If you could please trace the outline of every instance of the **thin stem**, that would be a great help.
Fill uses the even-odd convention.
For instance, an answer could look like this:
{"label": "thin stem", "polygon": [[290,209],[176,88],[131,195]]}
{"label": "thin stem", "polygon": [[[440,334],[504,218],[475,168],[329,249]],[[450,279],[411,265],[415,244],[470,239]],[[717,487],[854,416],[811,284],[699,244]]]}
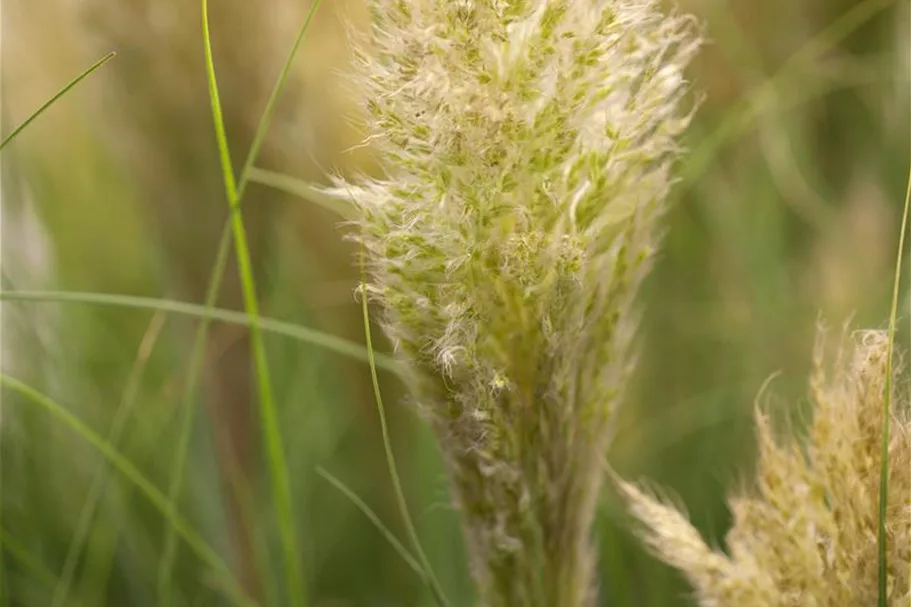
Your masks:
{"label": "thin stem", "polygon": [[267,447],[274,505],[282,542],[287,589],[291,607],[302,607],[305,602],[301,563],[296,544],[296,533],[294,523],[291,490],[277,413],[272,392],[268,363],[259,318],[259,309],[248,243],[240,209],[239,191],[234,177],[214,66],[209,28],[207,0],[201,0],[203,32],[207,74],[213,119],[224,181],[225,191],[231,214],[231,222],[245,308],[251,319],[250,327],[251,345],[256,373],[263,433]]}
{"label": "thin stem", "polygon": [[249,182],[251,172],[258,157],[268,131],[277,101],[284,87],[292,65],[301,45],[304,40],[322,0],[313,0],[309,10],[299,30],[294,43],[283,65],[278,78],[271,92],[260,120],[255,131],[254,138],[247,156],[239,178],[237,195],[238,203],[242,200]]}
{"label": "thin stem", "polygon": [[361,259],[362,287],[361,291],[362,309],[366,344],[373,387],[381,428],[384,449],[388,470],[391,478],[398,507],[414,550],[420,561],[425,574],[425,580],[435,599],[443,607],[448,607],[449,603],[442,590],[422,547],[409,510],[397,469],[391,443],[385,411],[380,389],[372,342],[367,299],[364,252],[362,247]]}
{"label": "thin stem", "polygon": [[341,481],[322,467],[317,467],[316,471],[321,476],[355,505],[365,516],[381,533],[411,569],[424,579],[425,572],[422,566],[411,554],[408,550],[395,536],[389,528],[385,526],[380,518],[363,500]]}
{"label": "thin stem", "polygon": [[886,519],[888,504],[889,455],[892,385],[894,345],[898,311],[902,262],[904,254],[906,233],[908,228],[909,212],[911,205],[911,167],[909,172],[900,231],[898,251],[896,260],[892,299],[888,331],[889,348],[887,353],[886,374],[884,385],[883,412],[883,425],[881,449],[878,536],[878,582],[879,588],[878,603],[879,607],[887,607],[888,603],[888,568]]}
{"label": "thin stem", "polygon": [[277,172],[254,167],[249,174],[250,181],[276,189],[311,202],[339,215],[345,219],[350,219],[352,209],[342,201],[321,191],[306,181],[292,176]]}
{"label": "thin stem", "polygon": [[80,82],[114,57],[116,53],[110,52],[92,65],[68,83],[30,115],[0,142],[0,151],[9,143],[25,128],[59,99]]}
{"label": "thin stem", "polygon": [[[203,363],[203,359],[211,317],[221,287],[223,272],[213,274],[208,285],[204,305],[208,314],[202,317],[202,321],[196,335],[191,355],[189,375],[183,397],[183,410],[176,454],[168,490],[168,505],[171,512],[175,512],[183,482],[183,475],[188,457],[195,415],[195,401],[199,377]],[[177,554],[177,542],[173,528],[169,528],[166,533],[158,574],[158,602],[161,607],[169,607],[170,603],[172,574]],[[225,247],[225,258],[227,258],[227,247]],[[218,254],[221,260],[221,247]]]}

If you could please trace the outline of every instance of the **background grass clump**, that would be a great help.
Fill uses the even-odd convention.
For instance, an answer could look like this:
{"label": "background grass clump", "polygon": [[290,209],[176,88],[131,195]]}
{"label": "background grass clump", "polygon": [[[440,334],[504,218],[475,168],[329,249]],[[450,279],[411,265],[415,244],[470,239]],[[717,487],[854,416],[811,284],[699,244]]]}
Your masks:
{"label": "background grass clump", "polygon": [[[42,114],[2,151],[2,372],[45,395],[45,408],[5,383],[0,421],[0,605],[214,605],[249,595],[271,605],[290,604],[296,591],[311,605],[430,605],[434,594],[356,504],[316,471],[340,480],[398,538],[406,537],[382,454],[383,444],[363,342],[362,312],[352,296],[358,280],[355,248],[341,239],[334,210],[261,183],[282,173],[314,183],[330,172],[376,174],[346,79],[345,20],[360,29],[370,16],[362,2],[324,0],[294,61],[256,165],[242,207],[262,315],[285,322],[264,325],[265,346],[290,488],[301,579],[289,586],[282,563],[287,534],[275,513],[244,324],[213,319],[198,349],[196,335],[206,307],[166,310],[162,300],[204,303],[229,212],[212,128],[198,5],[191,2],[68,3],[61,0],[3,0],[3,136],[68,81],[110,50],[119,54]],[[909,7],[894,1],[709,2],[686,0],[681,8],[703,20],[709,40],[687,77],[707,94],[686,135],[662,251],[643,289],[638,363],[618,418],[609,460],[624,478],[648,478],[677,495],[702,538],[717,544],[731,526],[728,489],[752,478],[756,451],[752,402],[764,380],[778,370],[772,418],[809,419],[805,390],[817,314],[836,325],[853,314],[853,326],[882,327],[888,314],[900,213],[909,162]],[[212,42],[228,142],[238,175],[276,80],[310,4],[276,0],[264,3],[218,2],[210,10]],[[376,343],[379,373],[399,475],[424,549],[445,594],[455,606],[474,599],[459,525],[434,439],[406,403],[385,343]],[[596,575],[603,605],[694,605],[687,581],[643,549],[619,499],[605,491],[598,503]],[[241,281],[231,252],[216,306],[242,311]],[[908,344],[908,274],[901,283],[897,343]],[[172,510],[166,501],[178,468],[184,471]],[[115,301],[109,294],[151,298]]]}

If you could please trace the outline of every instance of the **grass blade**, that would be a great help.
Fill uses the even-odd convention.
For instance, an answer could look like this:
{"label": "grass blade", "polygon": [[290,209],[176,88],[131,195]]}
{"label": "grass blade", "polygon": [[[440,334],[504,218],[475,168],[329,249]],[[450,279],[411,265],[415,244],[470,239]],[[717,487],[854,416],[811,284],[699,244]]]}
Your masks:
{"label": "grass blade", "polygon": [[46,586],[49,590],[54,588],[56,583],[56,576],[44,567],[40,560],[32,556],[28,549],[23,545],[19,541],[3,528],[0,528],[0,546],[14,558],[20,565],[31,573],[35,580]]}
{"label": "grass blade", "polygon": [[[209,324],[212,318],[211,313],[213,309],[212,303],[220,290],[220,282],[211,281],[208,287],[204,306],[208,314],[202,317],[202,321],[195,337],[191,354],[189,375],[183,396],[183,408],[177,442],[177,450],[171,473],[167,496],[168,511],[174,514],[183,484],[183,473],[186,467],[195,416],[195,400]],[[159,562],[157,581],[157,592],[159,607],[169,607],[171,594],[171,582],[177,555],[177,539],[173,528],[169,528],[165,534],[161,558]]]}
{"label": "grass blade", "polygon": [[883,405],[883,427],[881,449],[880,485],[877,542],[878,546],[878,607],[888,607],[888,575],[886,515],[888,503],[889,454],[893,361],[901,279],[901,271],[905,248],[905,239],[908,228],[909,212],[911,205],[911,167],[909,171],[900,230],[898,251],[896,259],[892,299],[889,319],[888,334],[889,345],[887,357]]}
{"label": "grass blade", "polygon": [[421,565],[395,536],[389,528],[384,525],[378,515],[359,497],[339,479],[321,467],[317,467],[316,472],[352,502],[381,533],[411,569],[415,571],[422,579],[426,579],[426,575]]}
{"label": "grass blade", "polygon": [[290,51],[283,65],[278,78],[271,92],[262,115],[256,129],[255,135],[241,172],[238,184],[238,201],[242,200],[252,172],[268,131],[277,101],[286,83],[291,67],[300,47],[304,40],[317,11],[321,4],[321,0],[313,0]]}
{"label": "grass blade", "polygon": [[116,53],[110,52],[92,65],[72,80],[49,99],[20,124],[11,131],[0,143],[0,151],[9,143],[25,128],[52,105],[80,82],[114,57]]}
{"label": "grass blade", "polygon": [[[317,10],[321,4],[321,0],[314,0],[302,25],[271,92],[257,126],[252,143],[241,172],[237,187],[237,194],[238,204],[242,203],[246,189],[251,180],[251,175],[257,170],[254,166],[268,131],[276,103],[286,83],[288,74],[299,49],[305,38]],[[231,221],[230,216],[226,221],[220,241],[210,280],[210,284],[222,282],[225,271],[232,237]]]}
{"label": "grass blade", "polygon": [[289,175],[254,167],[250,172],[250,181],[273,188],[314,203],[344,218],[349,218],[351,209],[341,201],[322,192],[307,182]]}
{"label": "grass blade", "polygon": [[302,607],[305,603],[301,563],[297,549],[290,484],[276,409],[273,397],[264,342],[260,326],[259,307],[246,234],[242,219],[237,185],[234,177],[216,77],[209,29],[207,0],[201,0],[203,36],[208,84],[214,125],[224,181],[225,191],[230,209],[233,236],[245,308],[251,319],[250,328],[251,346],[256,372],[260,409],[263,426],[262,430],[267,447],[274,505],[281,535],[287,587],[289,600],[292,607]]}
{"label": "grass blade", "polygon": [[[84,304],[121,307],[148,310],[160,310],[164,312],[246,326],[251,326],[252,320],[247,313],[218,308],[208,308],[202,305],[179,301],[126,295],[67,291],[0,290],[0,301],[23,301]],[[260,328],[264,331],[294,339],[366,363],[370,362],[366,348],[356,343],[315,329],[264,317],[259,317]],[[400,370],[400,364],[391,357],[375,353],[374,360],[378,368],[397,374]]]}
{"label": "grass blade", "polygon": [[[168,490],[168,506],[171,511],[175,510],[183,484],[183,475],[188,457],[195,417],[195,403],[204,356],[210,322],[214,319],[215,305],[221,288],[230,242],[230,230],[226,230],[221,239],[216,265],[223,270],[213,274],[208,285],[203,308],[205,313],[201,318],[201,323],[197,331],[191,353],[189,373],[183,396],[183,409],[178,436],[177,450],[171,474],[171,480]],[[177,555],[177,539],[173,528],[169,528],[165,534],[163,549],[158,571],[157,593],[159,607],[169,607],[171,599],[171,583]]]}
{"label": "grass blade", "polygon": [[[76,528],[65,557],[63,569],[55,589],[51,603],[52,607],[62,607],[67,604],[69,591],[78,562],[89,536],[92,522],[107,482],[107,469],[103,467],[97,471],[77,520]],[[107,441],[114,448],[118,444],[135,405],[143,372],[165,321],[164,313],[158,312],[152,319],[142,340],[122,398],[113,420]]]}
{"label": "grass blade", "polygon": [[375,398],[381,426],[382,437],[385,455],[398,507],[414,550],[420,560],[424,575],[424,579],[435,599],[441,607],[448,607],[449,603],[432,569],[428,559],[422,547],[409,510],[397,469],[388,430],[388,426],[378,378],[377,369],[373,350],[366,289],[366,274],[363,249],[362,252],[361,268],[362,276],[362,287],[361,291],[362,311],[366,343]]}
{"label": "grass blade", "polygon": [[111,444],[74,415],[56,402],[23,382],[4,374],[0,374],[0,384],[9,388],[20,394],[30,402],[46,410],[55,418],[63,423],[87,442],[103,456],[132,484],[136,487],[176,530],[196,555],[207,565],[225,579],[227,592],[235,604],[247,607],[257,607],[256,603],[250,600],[236,582],[226,564],[212,548],[192,528],[186,520],[168,509],[167,500],[163,493]]}
{"label": "grass blade", "polygon": [[0,528],[0,545],[3,545],[10,554],[24,567],[29,570],[36,579],[50,588],[54,587],[56,578],[50,570],[46,569],[39,559],[32,556],[28,549],[23,545],[5,529]]}

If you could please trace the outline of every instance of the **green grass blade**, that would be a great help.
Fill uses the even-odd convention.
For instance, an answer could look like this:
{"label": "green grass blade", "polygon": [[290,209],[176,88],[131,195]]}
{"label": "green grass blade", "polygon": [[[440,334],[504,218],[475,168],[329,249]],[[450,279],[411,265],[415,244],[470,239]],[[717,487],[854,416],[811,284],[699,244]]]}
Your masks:
{"label": "green grass blade", "polygon": [[[0,151],[4,148],[11,142],[30,124],[84,79],[101,67],[115,56],[116,52],[111,52],[101,58],[69,82],[38,108],[21,123],[12,130],[0,143]],[[3,550],[0,550],[0,599],[4,598],[2,592],[5,587],[3,574],[5,569],[2,560]]]}
{"label": "green grass blade", "polygon": [[[246,326],[251,326],[252,320],[248,314],[241,312],[178,301],[125,295],[68,291],[12,290],[0,290],[0,301],[21,301],[67,303],[121,307],[148,310],[160,310],[164,312]],[[265,331],[300,341],[366,363],[371,361],[365,348],[357,343],[323,332],[291,323],[259,316],[260,328]],[[378,368],[397,374],[401,372],[400,365],[394,358],[380,354],[374,354],[374,361]]]}
{"label": "green grass blade", "polygon": [[889,455],[893,361],[901,279],[901,271],[905,248],[905,239],[908,228],[909,214],[911,207],[911,168],[909,168],[908,179],[900,230],[898,251],[895,264],[894,282],[888,330],[888,346],[883,405],[883,427],[881,449],[881,460],[877,544],[878,542],[878,607],[888,607],[888,585],[887,538],[886,519],[888,500]]}
{"label": "green grass blade", "polygon": [[176,530],[195,554],[226,581],[225,588],[234,604],[246,607],[257,607],[255,603],[248,598],[234,579],[228,567],[219,556],[189,524],[186,520],[168,509],[166,496],[112,445],[78,418],[53,400],[23,382],[4,374],[0,374],[0,385],[8,387],[23,396],[30,402],[44,409],[82,438],[104,457],[132,484],[136,487]]}
{"label": "green grass blade", "polygon": [[350,218],[351,208],[342,201],[326,194],[306,181],[281,173],[253,167],[250,172],[250,181],[264,185],[306,200],[316,204],[346,219]]}
{"label": "green grass blade", "polygon": [[[76,568],[88,538],[98,505],[107,483],[107,469],[103,467],[96,472],[81,511],[64,561],[64,565],[51,602],[52,607],[62,607],[67,604],[69,591]],[[112,447],[116,447],[120,440],[136,403],[141,379],[148,360],[163,326],[166,316],[159,311],[152,319],[141,343],[127,382],[127,386],[113,420],[107,441]]]}
{"label": "green grass blade", "polygon": [[[203,363],[204,348],[209,328],[209,317],[205,317],[197,332],[191,357],[190,372],[184,396],[184,413],[179,434],[178,447],[169,495],[172,502],[178,499],[192,431],[194,414],[193,405],[197,391],[198,379]],[[271,93],[259,122],[239,180],[237,196],[239,204],[243,198],[248,182],[248,176],[258,156],[267,133],[277,100],[285,84],[290,68],[320,3],[316,0],[308,13]],[[230,217],[226,222],[220,240],[204,304],[207,310],[214,309],[226,269],[232,234]],[[165,538],[165,547],[159,569],[159,600],[162,607],[168,607],[170,581],[176,556],[176,538],[171,530]],[[262,575],[272,568],[260,567]],[[271,585],[267,583],[263,586],[271,593]],[[264,559],[267,551],[261,550]]]}
{"label": "green grass blade", "polygon": [[238,201],[242,200],[252,171],[266,137],[278,98],[286,83],[291,67],[300,47],[304,40],[317,11],[321,4],[321,0],[314,0],[300,28],[290,51],[283,65],[278,78],[271,92],[262,115],[256,129],[255,135],[240,175],[238,186]]}
{"label": "green grass blade", "polygon": [[55,587],[56,581],[55,575],[44,567],[39,559],[35,558],[24,545],[23,545],[5,529],[0,528],[0,546],[8,553],[39,582],[51,590]]}
{"label": "green grass blade", "polygon": [[110,52],[92,65],[72,80],[49,99],[20,124],[11,131],[0,143],[0,151],[9,143],[24,129],[39,116],[58,100],[84,79],[102,66],[115,56],[116,52]]}
{"label": "green grass blade", "polygon": [[435,599],[442,607],[448,607],[449,603],[439,584],[421,544],[408,507],[395,461],[388,429],[388,425],[381,393],[373,350],[366,289],[366,274],[363,249],[361,255],[362,287],[361,291],[362,309],[366,344],[370,365],[374,394],[381,426],[383,445],[389,473],[391,478],[398,507],[414,550],[420,560],[424,573],[424,579]]}
{"label": "green grass blade", "polygon": [[262,430],[267,447],[274,505],[281,535],[288,597],[292,607],[303,607],[305,600],[301,562],[296,545],[296,535],[293,516],[292,497],[276,408],[273,397],[264,342],[260,327],[258,302],[245,228],[243,224],[237,186],[234,177],[223,116],[220,103],[209,30],[207,0],[201,0],[203,34],[207,75],[213,119],[224,181],[225,191],[230,209],[232,228],[245,308],[250,317],[251,346],[256,372],[260,409],[263,426]]}
{"label": "green grass blade", "polygon": [[[183,397],[183,406],[177,442],[177,449],[170,477],[170,481],[167,493],[167,505],[169,512],[175,512],[183,483],[183,473],[186,467],[195,416],[195,400],[202,359],[204,352],[210,316],[204,316],[195,338],[191,354],[189,374]],[[157,598],[159,607],[169,607],[171,595],[171,582],[177,555],[177,537],[172,527],[165,532],[162,552],[157,574]],[[206,299],[206,309],[211,311],[209,293],[218,292],[216,284],[210,282]]]}
{"label": "green grass blade", "polygon": [[[285,85],[294,59],[309,30],[311,23],[322,0],[314,0],[297,35],[294,43],[283,65],[278,78],[271,92],[257,126],[251,146],[244,163],[237,186],[237,203],[241,204],[247,188],[256,169],[255,164],[267,135],[277,101]],[[219,244],[212,274],[210,280],[210,284],[220,284],[223,279],[226,268],[232,233],[230,216],[226,221]]]}
{"label": "green grass blade", "polygon": [[421,565],[408,550],[395,536],[389,528],[385,526],[377,514],[359,497],[339,479],[321,467],[317,467],[316,472],[354,504],[364,515],[380,532],[411,569],[415,571],[422,579],[426,580],[426,575]]}
{"label": "green grass blade", "polygon": [[[168,508],[173,512],[178,501],[183,484],[183,475],[188,457],[195,417],[195,404],[209,327],[223,280],[224,270],[213,274],[208,285],[203,308],[205,312],[195,337],[190,362],[190,369],[183,396],[183,408],[178,436],[177,450],[171,474],[171,481],[168,488]],[[163,548],[158,570],[157,583],[158,604],[162,607],[169,607],[171,599],[171,584],[178,548],[176,535],[173,528],[168,528],[165,533]],[[230,224],[227,223],[225,232],[222,237],[216,262],[217,267],[225,268],[230,242]]]}

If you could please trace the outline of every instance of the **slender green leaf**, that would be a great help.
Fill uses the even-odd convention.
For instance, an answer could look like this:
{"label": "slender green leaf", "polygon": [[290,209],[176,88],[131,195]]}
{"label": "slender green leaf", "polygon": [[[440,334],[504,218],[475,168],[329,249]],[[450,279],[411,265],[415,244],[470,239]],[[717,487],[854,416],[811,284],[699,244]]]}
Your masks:
{"label": "slender green leaf", "polygon": [[[203,362],[204,348],[209,327],[209,317],[205,317],[197,332],[191,357],[190,373],[184,395],[184,410],[178,443],[178,450],[172,475],[172,481],[168,498],[175,502],[180,492],[194,418],[194,404],[199,377]],[[271,93],[260,119],[242,171],[238,187],[238,202],[242,201],[248,182],[248,176],[258,156],[268,130],[277,100],[286,81],[290,68],[320,3],[313,2]],[[225,224],[218,248],[205,299],[206,310],[213,310],[224,278],[232,236],[230,217]],[[165,540],[165,547],[159,569],[159,596],[162,607],[167,607],[171,576],[176,556],[176,538],[171,530]],[[271,595],[271,583],[265,583],[265,588]],[[261,575],[267,575],[268,571],[260,571]],[[270,566],[259,569],[271,570]],[[261,549],[263,559],[267,556]]]}
{"label": "slender green leaf", "polygon": [[[51,607],[62,607],[67,604],[69,597],[69,589],[83,550],[88,539],[93,519],[107,482],[107,469],[103,467],[96,472],[77,521],[76,528],[68,548],[60,578],[56,586],[52,600]],[[138,398],[140,382],[155,343],[165,322],[165,314],[158,312],[153,317],[141,342],[128,379],[126,388],[113,420],[107,441],[115,449],[121,438]]]}
{"label": "slender green leaf", "polygon": [[301,561],[296,544],[296,535],[291,490],[277,412],[273,397],[269,369],[259,315],[259,306],[246,232],[242,219],[239,194],[233,171],[217,83],[209,29],[207,0],[201,0],[203,33],[207,74],[212,113],[224,181],[225,192],[230,210],[232,229],[245,309],[251,318],[250,328],[251,346],[256,374],[263,433],[267,449],[274,505],[281,535],[288,597],[292,607],[303,607],[305,599]]}
{"label": "slender green leaf", "polygon": [[321,467],[317,467],[316,472],[352,502],[381,533],[411,569],[424,579],[426,575],[421,565],[411,554],[408,550],[395,536],[389,528],[385,526],[377,514],[359,497],[339,479]]}
{"label": "slender green leaf", "polygon": [[[178,301],[125,295],[64,291],[0,290],[0,301],[58,302],[121,307],[148,310],[160,310],[165,312],[247,326],[251,325],[251,317],[246,313]],[[261,316],[259,322],[262,330],[294,339],[369,364],[369,357],[365,348],[357,343],[317,330]],[[379,369],[394,373],[401,373],[400,364],[392,358],[381,354],[374,354],[374,361]]]}
{"label": "slender green leaf", "polygon": [[0,143],[0,151],[9,143],[25,128],[52,105],[80,82],[114,57],[116,53],[111,51],[67,84],[43,104],[19,125],[12,130]]}
{"label": "slender green leaf", "polygon": [[888,347],[883,405],[883,425],[881,449],[880,484],[878,522],[878,607],[888,607],[888,598],[887,525],[886,519],[888,503],[889,456],[892,387],[893,371],[893,361],[901,279],[901,271],[905,248],[905,239],[908,228],[909,214],[911,207],[911,168],[909,168],[908,179],[900,230],[898,251],[896,259],[892,299],[888,330],[889,347]]}
{"label": "slender green leaf", "polygon": [[189,524],[186,520],[169,509],[165,495],[110,443],[74,415],[53,400],[26,384],[5,374],[0,374],[0,383],[22,395],[28,401],[44,409],[86,441],[103,456],[129,481],[134,485],[177,531],[194,553],[217,573],[225,579],[225,587],[232,601],[237,605],[256,607],[256,603],[250,600],[234,579],[226,564],[219,556]]}
{"label": "slender green leaf", "polygon": [[46,569],[39,559],[32,555],[31,552],[5,529],[0,528],[0,546],[8,553],[25,569],[30,572],[33,578],[40,583],[48,588],[48,590],[53,590],[56,584],[56,577],[53,573]]}
{"label": "slender green leaf", "polygon": [[422,547],[409,510],[393,454],[386,416],[379,383],[376,364],[373,350],[366,290],[366,271],[362,250],[361,268],[363,288],[361,293],[362,309],[365,335],[375,399],[381,426],[382,437],[388,470],[391,478],[398,507],[414,550],[420,560],[424,573],[424,578],[435,600],[443,607],[448,607],[449,603],[435,575],[428,559]]}
{"label": "slender green leaf", "polygon": [[308,182],[286,174],[253,167],[250,172],[250,181],[276,189],[314,203],[346,219],[351,216],[351,208],[344,201],[327,194]]}

